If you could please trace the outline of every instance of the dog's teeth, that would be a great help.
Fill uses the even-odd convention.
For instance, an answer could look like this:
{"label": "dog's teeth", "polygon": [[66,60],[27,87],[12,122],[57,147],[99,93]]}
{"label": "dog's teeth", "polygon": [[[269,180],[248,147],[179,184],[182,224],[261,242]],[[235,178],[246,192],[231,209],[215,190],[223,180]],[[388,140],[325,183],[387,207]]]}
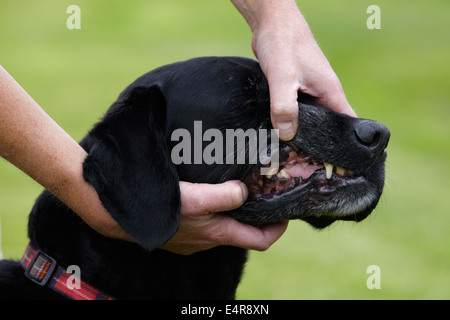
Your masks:
{"label": "dog's teeth", "polygon": [[309,163],[305,162],[304,162],[301,164],[303,168],[305,168],[309,166]]}
{"label": "dog's teeth", "polygon": [[345,169],[340,167],[336,167],[336,174],[341,175],[339,176],[344,176],[345,174]]}
{"label": "dog's teeth", "polygon": [[265,174],[266,178],[270,179],[273,175],[277,173],[278,169],[278,167],[273,167]]}
{"label": "dog's teeth", "polygon": [[277,173],[277,177],[280,178],[290,178],[290,175],[284,170],[286,169],[282,169],[281,171]]}
{"label": "dog's teeth", "polygon": [[322,164],[324,164],[326,171],[326,177],[327,179],[331,179],[333,171],[333,165],[325,162]]}

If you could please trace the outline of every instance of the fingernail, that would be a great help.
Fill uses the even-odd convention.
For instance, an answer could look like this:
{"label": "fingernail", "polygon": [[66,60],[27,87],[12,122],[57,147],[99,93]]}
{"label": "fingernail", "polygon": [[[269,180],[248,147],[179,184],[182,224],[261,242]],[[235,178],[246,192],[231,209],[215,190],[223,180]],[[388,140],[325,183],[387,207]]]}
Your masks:
{"label": "fingernail", "polygon": [[280,139],[285,140],[290,140],[294,137],[296,133],[294,129],[294,123],[292,122],[280,122],[275,125],[275,126],[279,131],[278,136],[279,134]]}
{"label": "fingernail", "polygon": [[248,196],[248,190],[246,185],[242,182],[239,183],[239,184],[241,188],[242,193],[242,197],[243,201],[241,202],[245,202]]}

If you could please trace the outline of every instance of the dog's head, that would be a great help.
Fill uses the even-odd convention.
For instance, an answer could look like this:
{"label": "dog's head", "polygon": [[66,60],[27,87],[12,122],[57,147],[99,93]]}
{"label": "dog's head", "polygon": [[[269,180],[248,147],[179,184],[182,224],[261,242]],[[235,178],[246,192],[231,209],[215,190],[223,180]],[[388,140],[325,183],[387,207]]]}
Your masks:
{"label": "dog's head", "polygon": [[299,100],[299,130],[291,141],[279,143],[279,166],[265,175],[260,174],[260,166],[254,166],[243,180],[249,188],[249,198],[242,208],[233,213],[237,219],[257,224],[273,222],[283,219],[303,219],[319,229],[325,227],[337,220],[346,220],[361,221],[369,215],[378,203],[384,186],[386,149],[390,135],[389,130],[381,123],[369,120],[356,118],[334,112],[318,104],[309,97],[300,95]]}
{"label": "dog's head", "polygon": [[[302,219],[317,227],[324,227],[336,220],[363,220],[375,207],[383,191],[385,151],[390,134],[388,129],[380,123],[336,113],[320,105],[310,96],[299,94],[299,129],[292,141],[275,143],[274,134],[271,130],[269,93],[267,82],[256,61],[238,57],[227,58],[210,57],[194,59],[158,68],[141,77],[124,90],[99,124],[91,131],[82,144],[90,152],[85,164],[85,178],[94,185],[107,209],[126,231],[147,249],[155,248],[169,239],[178,228],[180,204],[178,181],[217,183],[238,178],[248,184],[249,198],[241,207],[228,213],[240,221],[256,225],[260,225],[287,219]],[[278,165],[272,167],[275,157]],[[273,162],[266,162],[268,155]]]}

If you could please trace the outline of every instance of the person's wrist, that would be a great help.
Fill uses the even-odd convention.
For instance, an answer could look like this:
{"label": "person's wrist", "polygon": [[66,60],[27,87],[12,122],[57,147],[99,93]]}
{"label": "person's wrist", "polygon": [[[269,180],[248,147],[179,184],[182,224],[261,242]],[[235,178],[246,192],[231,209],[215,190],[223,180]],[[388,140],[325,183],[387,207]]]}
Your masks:
{"label": "person's wrist", "polygon": [[94,187],[85,180],[83,176],[83,166],[84,160],[87,154],[77,143],[65,145],[69,148],[71,158],[67,157],[65,162],[60,163],[61,167],[58,169],[59,177],[55,182],[50,191],[76,213],[86,223],[97,232],[107,237],[128,241],[134,241],[120,226],[112,217],[104,207]]}

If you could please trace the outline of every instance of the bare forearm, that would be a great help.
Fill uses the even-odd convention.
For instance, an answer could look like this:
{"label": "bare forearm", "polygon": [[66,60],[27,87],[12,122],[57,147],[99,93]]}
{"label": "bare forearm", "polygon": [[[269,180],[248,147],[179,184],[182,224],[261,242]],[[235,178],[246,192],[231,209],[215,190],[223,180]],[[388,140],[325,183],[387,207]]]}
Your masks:
{"label": "bare forearm", "polygon": [[[98,232],[106,236],[131,241],[131,239],[103,207],[94,188],[83,179],[82,165],[87,154],[82,148],[53,121],[0,65],[0,155],[18,167],[49,190],[65,203]],[[263,250],[279,238],[286,228],[288,223],[279,224],[261,229],[250,227],[238,222],[231,218],[226,219],[214,213],[239,207],[245,200],[248,193],[244,184],[236,181],[230,181],[225,183],[216,185],[180,183],[182,191],[182,225],[178,234],[165,245],[164,249],[181,254],[189,254],[219,245],[228,244],[259,250]],[[204,201],[205,197],[211,201]]]}
{"label": "bare forearm", "polygon": [[51,192],[75,211],[84,220],[102,234],[117,238],[128,239],[127,235],[103,207],[94,188],[83,179],[82,166],[86,153],[79,144],[75,141],[44,112],[39,106],[1,66],[0,68],[0,155],[23,171]]}
{"label": "bare forearm", "polygon": [[[298,9],[294,0],[281,0],[283,1],[275,0],[231,0],[231,1],[247,22],[253,33],[262,23],[269,24],[274,26],[292,21],[288,16],[295,16],[296,22],[301,22],[304,26],[306,30],[309,30],[306,20],[302,17],[300,12]],[[293,31],[288,29],[287,31]]]}

